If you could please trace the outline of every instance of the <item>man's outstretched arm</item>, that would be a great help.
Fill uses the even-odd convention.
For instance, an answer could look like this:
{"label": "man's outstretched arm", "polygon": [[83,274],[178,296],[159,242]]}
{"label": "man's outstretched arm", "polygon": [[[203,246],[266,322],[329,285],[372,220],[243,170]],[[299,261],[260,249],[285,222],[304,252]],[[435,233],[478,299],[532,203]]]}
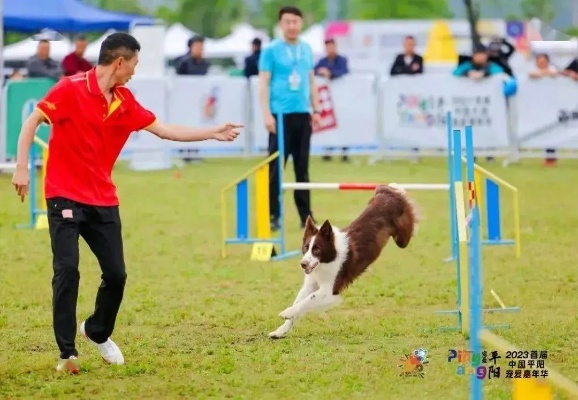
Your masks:
{"label": "man's outstretched arm", "polygon": [[164,123],[156,121],[144,129],[162,139],[180,142],[194,142],[214,139],[220,141],[232,141],[236,139],[239,134],[239,129],[245,126],[241,124],[226,123],[220,126],[212,127],[189,127]]}

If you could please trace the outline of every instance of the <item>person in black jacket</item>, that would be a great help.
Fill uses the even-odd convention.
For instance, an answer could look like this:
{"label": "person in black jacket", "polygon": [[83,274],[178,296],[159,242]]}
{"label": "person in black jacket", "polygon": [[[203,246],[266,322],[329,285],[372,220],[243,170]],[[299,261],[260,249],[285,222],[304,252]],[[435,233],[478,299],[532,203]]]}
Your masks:
{"label": "person in black jacket", "polygon": [[488,46],[489,60],[499,65],[503,69],[505,73],[514,78],[513,72],[509,64],[509,59],[515,51],[515,47],[504,38],[496,38],[489,43]]}
{"label": "person in black jacket", "polygon": [[422,56],[415,53],[415,38],[412,36],[407,36],[404,40],[404,53],[398,54],[391,68],[390,75],[392,76],[405,74],[408,75],[421,74],[424,72]]}
{"label": "person in black jacket", "polygon": [[261,48],[262,42],[260,38],[255,38],[252,42],[252,54],[245,58],[244,75],[248,78],[259,74],[258,65],[261,52]]}

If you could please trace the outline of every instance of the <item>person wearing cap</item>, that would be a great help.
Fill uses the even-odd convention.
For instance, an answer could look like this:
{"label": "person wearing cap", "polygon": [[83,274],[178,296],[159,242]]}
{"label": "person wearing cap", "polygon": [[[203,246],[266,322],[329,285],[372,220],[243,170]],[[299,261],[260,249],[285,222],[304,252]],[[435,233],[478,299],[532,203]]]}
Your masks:
{"label": "person wearing cap", "polygon": [[261,52],[261,48],[262,42],[260,38],[254,38],[252,41],[252,54],[245,58],[244,74],[247,78],[258,75],[259,73],[258,65]]}
{"label": "person wearing cap", "polygon": [[513,77],[514,75],[512,70],[509,64],[509,59],[515,51],[515,47],[504,38],[497,38],[488,43],[488,50],[489,60],[499,65],[504,71],[508,75]]}
{"label": "person wearing cap", "polygon": [[480,44],[475,46],[471,60],[460,63],[453,73],[454,76],[463,77],[467,77],[478,80],[497,74],[504,73],[504,69],[497,64],[489,60],[489,55],[485,46]]}
{"label": "person wearing cap", "polygon": [[338,54],[336,48],[336,44],[333,38],[325,40],[326,52],[327,56],[320,59],[315,67],[315,75],[322,76],[328,79],[336,79],[349,73],[347,58]]}
{"label": "person wearing cap", "polygon": [[210,64],[203,58],[204,37],[199,36],[195,36],[188,41],[189,53],[181,58],[176,65],[176,71],[177,75],[207,75]]}
{"label": "person wearing cap", "polygon": [[89,61],[84,58],[84,54],[88,45],[88,41],[85,35],[80,35],[76,37],[75,44],[75,48],[73,52],[64,57],[61,64],[63,72],[65,76],[71,76],[81,72],[85,72],[90,70],[93,66]]}

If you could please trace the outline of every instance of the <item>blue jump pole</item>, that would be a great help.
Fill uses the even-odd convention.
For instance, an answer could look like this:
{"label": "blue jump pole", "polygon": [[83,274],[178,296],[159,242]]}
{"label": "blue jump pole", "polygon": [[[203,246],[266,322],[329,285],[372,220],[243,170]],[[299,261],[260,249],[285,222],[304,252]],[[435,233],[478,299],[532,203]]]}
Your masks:
{"label": "blue jump pole", "polygon": [[[470,236],[468,246],[469,268],[470,324],[469,328],[470,334],[470,350],[475,354],[481,354],[481,345],[478,333],[482,325],[482,316],[481,293],[482,284],[481,279],[481,257],[480,253],[481,247],[480,227],[479,210],[477,206],[477,202],[474,200],[469,210],[470,222]],[[473,137],[472,126],[465,126],[465,133],[466,155],[466,170],[468,185],[474,185],[474,160]],[[478,378],[476,374],[472,374],[470,378],[470,400],[482,400],[483,396],[482,391],[482,380]]]}
{"label": "blue jump pole", "polygon": [[447,112],[446,117],[447,139],[448,150],[447,148],[448,167],[449,193],[450,209],[450,223],[451,245],[451,255],[444,261],[448,262],[455,261],[457,256],[457,224],[455,212],[454,184],[453,157],[456,157],[452,150],[453,146],[452,133],[453,135],[452,116],[451,112]]}
{"label": "blue jump pole", "polygon": [[284,200],[283,179],[283,175],[285,160],[284,126],[283,114],[279,113],[277,116],[277,137],[279,157],[277,158],[278,170],[278,189],[279,212],[280,234],[281,243],[280,246],[280,255],[285,254],[285,233]]}
{"label": "blue jump pole", "polygon": [[283,115],[284,114],[280,113],[277,116],[277,140],[279,156],[277,159],[278,172],[277,177],[278,177],[279,195],[278,199],[279,205],[280,244],[280,251],[278,255],[272,258],[273,260],[278,261],[290,258],[298,255],[301,251],[296,251],[286,252],[285,237],[285,223],[284,202],[283,175],[285,160],[284,126]]}

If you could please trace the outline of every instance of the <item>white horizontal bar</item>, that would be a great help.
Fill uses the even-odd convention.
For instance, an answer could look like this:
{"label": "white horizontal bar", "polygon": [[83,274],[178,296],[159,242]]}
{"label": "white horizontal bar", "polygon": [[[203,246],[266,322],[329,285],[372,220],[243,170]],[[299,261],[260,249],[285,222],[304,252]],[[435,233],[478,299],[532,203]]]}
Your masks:
{"label": "white horizontal bar", "polygon": [[[283,190],[314,190],[318,189],[325,190],[365,190],[362,188],[357,189],[348,187],[341,189],[341,185],[350,185],[352,184],[329,183],[307,183],[287,182],[283,184]],[[396,183],[397,187],[407,190],[424,191],[430,191],[449,190],[449,184],[441,184],[413,183],[404,184]]]}
{"label": "white horizontal bar", "polygon": [[11,171],[15,170],[16,166],[16,163],[0,163],[0,171],[2,170],[6,170]]}
{"label": "white horizontal bar", "polygon": [[339,190],[339,183],[283,183],[283,189],[303,190],[304,189],[322,189]]}

